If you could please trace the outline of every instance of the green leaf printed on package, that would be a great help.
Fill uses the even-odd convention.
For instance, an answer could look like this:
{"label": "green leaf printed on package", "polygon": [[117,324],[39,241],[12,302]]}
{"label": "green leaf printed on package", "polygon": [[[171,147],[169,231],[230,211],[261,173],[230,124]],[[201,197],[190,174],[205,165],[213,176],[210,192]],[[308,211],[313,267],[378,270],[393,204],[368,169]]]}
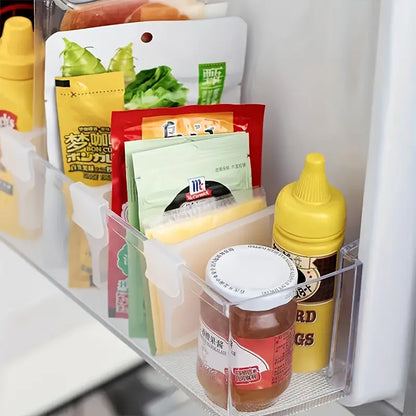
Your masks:
{"label": "green leaf printed on package", "polygon": [[220,103],[225,81],[226,71],[226,62],[220,62],[218,63],[207,63],[199,65],[199,93],[198,104],[201,105],[219,104]]}
{"label": "green leaf printed on package", "polygon": [[120,71],[124,73],[125,86],[132,82],[135,78],[135,69],[133,59],[133,44],[131,41],[127,46],[118,48],[117,50],[111,59],[108,66],[108,72],[113,72]]}
{"label": "green leaf printed on package", "polygon": [[126,235],[128,259],[127,268],[128,266],[128,276],[127,281],[129,297],[128,308],[128,320],[129,336],[132,338],[148,338],[149,345],[151,352],[155,351],[155,346],[151,320],[151,312],[146,309],[146,298],[148,295],[148,288],[147,279],[145,276],[146,263],[143,254],[143,240],[139,238],[128,229]]}
{"label": "green leaf printed on package", "polygon": [[157,67],[140,71],[136,76],[135,80],[130,83],[126,88],[124,97],[125,105],[125,109],[146,109],[162,107],[176,107],[185,105],[187,100],[188,89],[181,85],[171,73],[171,68],[167,66],[159,66]]}
{"label": "green leaf printed on package", "polygon": [[127,276],[127,271],[128,273],[127,266],[128,262],[127,251],[127,245],[125,244],[119,251],[117,257],[118,260],[117,263],[118,268],[122,271],[123,274]]}
{"label": "green leaf printed on package", "polygon": [[63,77],[66,77],[82,75],[98,74],[106,72],[106,70],[99,59],[92,54],[87,48],[82,48],[79,44],[72,42],[65,38],[63,38],[65,44],[65,48],[60,55],[63,55],[63,64],[61,68]]}

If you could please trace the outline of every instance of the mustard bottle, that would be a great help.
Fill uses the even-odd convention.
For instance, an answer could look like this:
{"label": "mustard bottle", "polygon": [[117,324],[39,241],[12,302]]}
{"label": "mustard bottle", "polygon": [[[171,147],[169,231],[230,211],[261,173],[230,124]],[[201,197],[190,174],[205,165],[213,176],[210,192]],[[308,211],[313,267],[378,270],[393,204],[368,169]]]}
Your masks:
{"label": "mustard bottle", "polygon": [[[34,38],[31,20],[24,17],[15,16],[6,20],[0,40],[0,127],[9,127],[24,132],[32,130],[33,112],[33,94]],[[0,231],[19,238],[31,238],[33,233],[22,226],[19,221],[19,204],[18,189],[11,171],[7,170],[1,162],[1,148],[0,151]]]}
{"label": "mustard bottle", "polygon": [[328,183],[325,171],[325,159],[320,153],[311,153],[306,156],[304,168],[298,181],[286,185],[278,195],[275,205],[275,216],[273,232],[273,247],[287,254],[295,263],[298,270],[298,283],[306,283],[296,293],[297,307],[297,315],[295,327],[295,340],[293,360],[293,372],[311,372],[320,370],[328,365],[329,361],[334,311],[334,300],[335,278],[331,278],[312,284],[307,284],[308,281],[335,271],[338,265],[339,251],[343,243],[346,217],[346,206],[344,198],[340,191]]}
{"label": "mustard bottle", "polygon": [[33,78],[34,56],[34,38],[31,20],[27,18],[19,16],[15,16],[6,20],[0,42],[0,127],[9,126],[23,132],[32,130],[33,105]]}

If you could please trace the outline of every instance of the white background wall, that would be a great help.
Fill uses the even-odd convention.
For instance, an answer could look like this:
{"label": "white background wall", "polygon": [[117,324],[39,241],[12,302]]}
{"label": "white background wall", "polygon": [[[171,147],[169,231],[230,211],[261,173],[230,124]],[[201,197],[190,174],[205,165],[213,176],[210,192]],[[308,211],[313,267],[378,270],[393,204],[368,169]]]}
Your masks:
{"label": "white background wall", "polygon": [[243,95],[244,102],[258,102],[266,104],[263,156],[263,181],[270,203],[274,201],[277,194],[284,185],[297,179],[303,166],[305,155],[313,150],[323,153],[327,161],[327,171],[329,182],[341,190],[347,201],[347,222],[346,243],[359,237],[362,200],[367,154],[379,7],[379,0],[230,0],[229,15],[240,15],[248,24],[248,50]]}

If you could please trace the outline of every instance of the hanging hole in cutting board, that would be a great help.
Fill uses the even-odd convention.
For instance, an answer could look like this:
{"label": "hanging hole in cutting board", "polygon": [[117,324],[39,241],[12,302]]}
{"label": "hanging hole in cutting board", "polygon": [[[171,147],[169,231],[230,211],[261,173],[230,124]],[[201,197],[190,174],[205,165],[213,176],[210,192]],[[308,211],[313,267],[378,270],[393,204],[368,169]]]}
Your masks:
{"label": "hanging hole in cutting board", "polygon": [[153,37],[153,35],[149,32],[144,32],[141,37],[141,41],[144,43],[148,43],[152,41]]}

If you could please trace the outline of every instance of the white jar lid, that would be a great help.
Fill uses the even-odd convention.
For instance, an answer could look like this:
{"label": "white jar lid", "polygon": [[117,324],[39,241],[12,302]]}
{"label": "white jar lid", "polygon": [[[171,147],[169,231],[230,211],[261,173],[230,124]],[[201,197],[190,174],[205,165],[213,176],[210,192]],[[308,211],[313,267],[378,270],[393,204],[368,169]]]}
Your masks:
{"label": "white jar lid", "polygon": [[209,286],[233,304],[243,302],[237,306],[241,309],[255,311],[268,310],[288,303],[294,296],[294,290],[288,289],[297,285],[297,269],[291,259],[277,250],[269,247],[257,245],[236,245],[217,252],[209,261],[206,270],[206,281]]}

